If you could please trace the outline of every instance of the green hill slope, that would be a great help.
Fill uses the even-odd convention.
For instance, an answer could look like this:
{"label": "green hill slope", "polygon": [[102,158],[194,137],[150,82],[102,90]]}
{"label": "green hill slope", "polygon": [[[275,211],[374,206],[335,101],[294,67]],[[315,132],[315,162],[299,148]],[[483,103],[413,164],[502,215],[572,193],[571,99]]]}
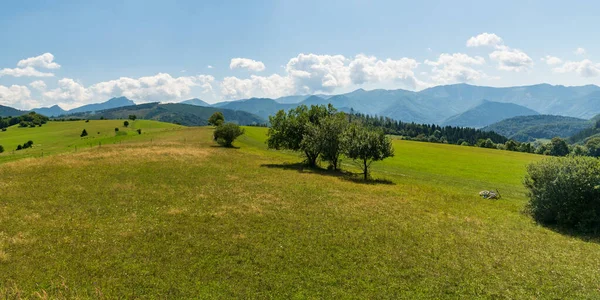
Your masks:
{"label": "green hill slope", "polygon": [[[26,127],[22,128],[17,125],[9,127],[6,131],[0,132],[0,144],[5,148],[5,152],[0,155],[0,162],[15,160],[26,157],[40,157],[58,153],[80,151],[88,147],[93,147],[131,140],[151,140],[155,134],[184,127],[173,124],[147,120],[130,121],[129,127],[124,127],[123,120],[93,120],[88,122],[82,121],[67,121],[63,122],[51,121],[41,127],[30,128]],[[34,142],[33,147],[29,149],[14,151],[18,146],[30,140]],[[79,136],[85,128],[89,135],[83,138]],[[137,133],[137,129],[142,129],[142,136]],[[115,133],[115,128],[119,128],[119,133]]]}
{"label": "green hill slope", "polygon": [[175,103],[164,104],[154,103],[148,103],[139,105],[122,107],[100,111],[93,113],[81,113],[68,116],[73,117],[96,119],[104,118],[107,119],[126,119],[130,115],[135,115],[139,118],[179,124],[187,126],[196,126],[207,125],[208,118],[215,112],[219,111],[223,113],[227,122],[234,122],[243,125],[263,124],[267,121],[258,116],[244,111],[236,111],[228,109],[209,107]]}
{"label": "green hill slope", "polygon": [[534,116],[521,116],[503,120],[485,127],[481,130],[493,131],[515,140],[523,142],[532,141],[536,139],[547,139],[557,137],[567,138],[586,128],[590,127],[592,123],[588,120],[581,119],[570,117],[547,115],[538,115]]}

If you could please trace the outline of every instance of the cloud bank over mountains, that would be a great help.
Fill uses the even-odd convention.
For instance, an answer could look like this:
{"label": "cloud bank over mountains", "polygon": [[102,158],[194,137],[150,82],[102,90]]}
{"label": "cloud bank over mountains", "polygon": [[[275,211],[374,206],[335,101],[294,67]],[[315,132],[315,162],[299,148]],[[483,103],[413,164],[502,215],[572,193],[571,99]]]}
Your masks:
{"label": "cloud bank over mountains", "polygon": [[[51,52],[19,60],[16,65],[0,68],[0,75],[5,81],[9,78],[33,78],[29,84],[0,85],[0,104],[26,109],[55,104],[68,108],[105,100],[110,97],[124,96],[140,102],[181,100],[192,95],[211,98],[218,101],[254,97],[267,97],[274,98],[297,94],[334,93],[363,86],[382,86],[413,90],[421,90],[430,86],[458,83],[476,83],[481,80],[493,80],[499,78],[497,74],[532,73],[537,68],[549,68],[553,74],[569,74],[584,78],[600,77],[600,64],[589,59],[586,49],[578,47],[572,53],[581,60],[560,58],[549,53],[538,58],[539,65],[523,50],[511,47],[497,34],[484,32],[466,39],[465,51],[482,53],[477,55],[460,52],[448,53],[444,52],[423,60],[408,57],[390,58],[379,58],[372,55],[360,53],[350,57],[338,54],[301,53],[289,59],[280,72],[266,73],[270,69],[261,61],[250,58],[238,57],[230,59],[229,70],[237,74],[217,79],[212,74],[201,74],[177,77],[165,72],[136,78],[124,77],[86,85],[79,80],[67,77],[55,79],[55,74],[61,67]],[[207,73],[214,72],[212,65],[206,68]],[[429,49],[425,55],[432,56]],[[494,76],[489,72],[497,72]]]}

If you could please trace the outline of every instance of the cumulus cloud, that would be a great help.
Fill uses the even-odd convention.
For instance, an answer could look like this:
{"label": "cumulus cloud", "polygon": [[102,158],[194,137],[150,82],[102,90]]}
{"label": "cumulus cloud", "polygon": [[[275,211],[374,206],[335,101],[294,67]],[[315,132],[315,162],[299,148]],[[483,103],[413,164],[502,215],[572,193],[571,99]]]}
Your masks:
{"label": "cumulus cloud", "polygon": [[51,69],[57,69],[61,67],[60,65],[54,62],[54,55],[50,53],[44,53],[44,54],[34,57],[27,58],[19,61],[17,66],[23,68],[29,67],[33,67]]}
{"label": "cumulus cloud", "polygon": [[467,48],[468,47],[478,47],[485,46],[489,47],[502,48],[504,43],[503,39],[497,35],[493,33],[488,33],[486,32],[470,38],[466,43]]}
{"label": "cumulus cloud", "polygon": [[43,97],[45,101],[62,101],[59,103],[62,107],[69,108],[85,104],[94,101],[103,101],[110,97],[114,97],[123,96],[140,102],[159,101],[167,101],[181,98],[189,95],[193,87],[199,87],[203,89],[203,93],[212,91],[213,76],[205,75],[174,77],[165,73],[156,74],[158,75],[136,78],[122,77],[118,79],[97,83],[87,87],[80,83],[70,78],[64,78],[59,80],[57,88],[44,92]]}
{"label": "cumulus cloud", "polygon": [[546,57],[541,58],[541,61],[545,62],[548,65],[557,65],[562,63],[562,61],[560,58],[548,55],[544,56]]}
{"label": "cumulus cloud", "polygon": [[5,68],[0,70],[0,77],[4,76],[23,77],[51,77],[55,75],[52,73],[48,73],[39,71],[32,67],[26,67],[24,68]]}
{"label": "cumulus cloud", "polygon": [[293,82],[290,77],[281,76],[277,74],[272,75],[267,77],[253,75],[248,79],[240,79],[236,77],[225,77],[221,83],[221,95],[228,99],[234,99],[254,97],[265,97],[276,98],[288,95],[295,92]]}
{"label": "cumulus cloud", "polygon": [[23,77],[51,77],[55,75],[53,73],[41,72],[35,68],[57,69],[61,66],[53,61],[54,57],[51,53],[45,53],[39,56],[32,57],[21,60],[17,63],[17,68],[5,68],[0,70],[0,77],[4,76]]}
{"label": "cumulus cloud", "polygon": [[492,33],[483,33],[469,39],[466,44],[469,47],[475,47],[486,46],[496,48],[493,52],[489,54],[491,60],[498,62],[498,70],[520,72],[530,70],[533,66],[533,60],[524,52],[520,50],[511,48],[505,45],[503,39],[497,35]]}
{"label": "cumulus cloud", "polygon": [[498,63],[498,69],[501,70],[519,72],[526,71],[530,70],[533,66],[533,60],[525,53],[517,49],[513,49],[507,48],[505,49],[497,50],[489,54],[490,58]]}
{"label": "cumulus cloud", "polygon": [[0,105],[10,106],[15,107],[19,107],[25,109],[29,109],[35,107],[39,105],[39,103],[31,98],[31,92],[26,86],[14,85],[9,87],[0,85]]}
{"label": "cumulus cloud", "polygon": [[431,78],[435,83],[442,84],[446,84],[460,82],[472,82],[486,77],[486,74],[479,70],[474,69],[473,66],[479,66],[485,64],[485,58],[477,56],[473,57],[462,53],[456,53],[452,54],[442,53],[436,61],[425,60],[425,64],[433,67],[431,74]]}
{"label": "cumulus cloud", "polygon": [[29,86],[30,86],[35,89],[39,91],[43,91],[46,90],[47,86],[45,82],[41,80],[37,80],[30,83]]}
{"label": "cumulus cloud", "polygon": [[235,68],[246,69],[252,71],[258,72],[263,71],[265,70],[265,66],[263,62],[250,59],[246,58],[232,58],[230,64],[230,69],[237,69]]}
{"label": "cumulus cloud", "polygon": [[586,50],[583,48],[580,47],[578,48],[574,51],[574,54],[579,55],[584,55],[586,54]]}
{"label": "cumulus cloud", "polygon": [[561,66],[553,69],[554,72],[559,73],[575,73],[582,77],[587,77],[585,78],[600,76],[600,64],[594,63],[587,59],[578,62],[568,61]]}
{"label": "cumulus cloud", "polygon": [[415,90],[424,84],[415,77],[413,70],[418,67],[419,64],[416,60],[408,58],[402,58],[398,60],[388,59],[384,60],[379,60],[373,56],[368,56],[361,54],[355,57],[349,64],[351,81],[355,84],[360,84],[372,82],[376,82],[395,81],[404,83],[404,86],[407,86]]}

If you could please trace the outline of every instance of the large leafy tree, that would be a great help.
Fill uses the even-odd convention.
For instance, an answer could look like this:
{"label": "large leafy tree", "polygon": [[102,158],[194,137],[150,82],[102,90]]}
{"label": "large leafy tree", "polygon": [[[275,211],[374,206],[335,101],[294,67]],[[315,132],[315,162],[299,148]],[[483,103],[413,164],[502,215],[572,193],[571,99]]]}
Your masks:
{"label": "large leafy tree", "polygon": [[364,179],[367,180],[369,175],[370,167],[373,162],[382,160],[388,157],[394,156],[392,144],[390,140],[381,129],[370,129],[365,127],[359,123],[354,123],[349,125],[342,138],[345,154],[347,157],[359,162],[363,171]]}
{"label": "large leafy tree", "polygon": [[301,151],[305,156],[307,165],[314,167],[317,165],[317,161],[322,150],[319,128],[322,121],[334,111],[331,105],[329,109],[324,106],[312,106],[309,108],[303,104],[298,107],[291,109],[287,112],[281,110],[275,115],[269,117],[271,125],[268,132],[268,138],[267,143],[269,148],[274,149],[287,149],[295,151]]}

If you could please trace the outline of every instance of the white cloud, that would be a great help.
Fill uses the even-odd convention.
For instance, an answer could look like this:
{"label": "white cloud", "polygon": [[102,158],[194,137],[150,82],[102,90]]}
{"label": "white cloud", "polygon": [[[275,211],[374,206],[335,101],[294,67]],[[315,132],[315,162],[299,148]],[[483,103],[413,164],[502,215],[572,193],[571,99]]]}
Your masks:
{"label": "white cloud", "polygon": [[9,87],[0,85],[0,105],[15,107],[19,107],[25,109],[33,108],[39,105],[39,103],[31,98],[31,93],[29,89],[25,86],[13,85]]}
{"label": "white cloud", "polygon": [[208,65],[207,67],[208,69],[212,69],[215,68],[211,65]]}
{"label": "white cloud", "polygon": [[235,99],[255,97],[265,97],[276,98],[294,93],[294,87],[293,82],[290,77],[281,76],[277,74],[266,77],[253,75],[248,79],[240,79],[236,77],[225,77],[221,83],[221,92],[222,96],[228,99]]}
{"label": "white cloud", "polygon": [[456,53],[452,54],[442,53],[436,61],[425,60],[425,64],[433,67],[431,78],[435,83],[442,84],[446,84],[460,82],[472,82],[486,77],[486,74],[479,70],[474,69],[472,66],[479,66],[485,64],[485,58],[477,56],[473,57],[462,53]]}
{"label": "white cloud", "polygon": [[265,70],[265,64],[260,61],[256,61],[251,59],[245,58],[232,58],[230,64],[230,69],[234,69],[238,68],[247,69],[251,71],[259,72]]}
{"label": "white cloud", "polygon": [[39,71],[32,67],[26,67],[24,68],[15,68],[11,69],[9,68],[5,68],[0,70],[0,77],[4,76],[23,77],[51,77],[55,75],[52,73],[47,73]]}
{"label": "white cloud", "polygon": [[359,84],[376,82],[395,81],[400,83],[414,90],[425,85],[415,77],[413,70],[418,67],[419,64],[416,60],[408,58],[402,58],[398,60],[386,59],[385,61],[376,59],[376,57],[359,54],[349,63],[350,72],[350,76],[353,84]]}
{"label": "white cloud", "polygon": [[485,32],[478,35],[474,37],[472,37],[466,42],[466,46],[469,47],[476,47],[485,46],[489,47],[502,48],[504,43],[502,38],[497,35],[493,33],[489,33]]}
{"label": "white cloud", "polygon": [[548,65],[557,65],[562,63],[562,61],[560,58],[548,55],[544,56],[546,57],[541,58],[541,61],[545,62]]}
{"label": "white cloud", "polygon": [[39,91],[43,91],[46,90],[47,86],[45,82],[41,80],[37,80],[30,83],[29,86],[30,86],[35,89]]}
{"label": "white cloud", "polygon": [[577,74],[582,77],[595,77],[600,75],[600,64],[594,63],[587,59],[577,62],[567,61],[563,66],[559,67],[553,69],[554,72],[559,73],[569,73],[573,72]]}
{"label": "white cloud", "polygon": [[498,69],[500,70],[520,72],[530,70],[533,66],[533,60],[525,53],[520,50],[516,49],[512,49],[508,48],[494,51],[488,55],[490,58],[498,63]]}
{"label": "white cloud", "polygon": [[579,55],[584,55],[586,54],[586,50],[583,48],[580,47],[578,48],[574,51],[574,54]]}
{"label": "white cloud", "polygon": [[286,66],[286,71],[293,80],[296,86],[296,90],[302,93],[311,93],[316,91],[325,92],[330,92],[339,87],[347,86],[351,83],[350,76],[350,71],[348,65],[350,61],[341,55],[318,55],[312,54],[300,54],[296,57],[290,59]]}
{"label": "white cloud", "polygon": [[57,69],[61,67],[58,63],[53,62],[54,58],[53,54],[49,53],[45,53],[35,57],[31,57],[26,59],[20,60],[16,66],[23,68],[30,67],[34,67],[52,69]]}

